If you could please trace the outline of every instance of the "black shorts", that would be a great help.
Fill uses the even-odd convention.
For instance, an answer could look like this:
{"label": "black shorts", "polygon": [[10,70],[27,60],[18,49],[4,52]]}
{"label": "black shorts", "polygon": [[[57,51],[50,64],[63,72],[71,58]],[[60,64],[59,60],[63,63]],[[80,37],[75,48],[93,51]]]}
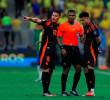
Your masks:
{"label": "black shorts", "polygon": [[85,46],[84,48],[84,52],[83,59],[84,57],[83,62],[83,66],[86,67],[89,65],[92,67],[96,66],[97,58],[98,54],[97,49],[92,48],[94,47],[89,47]]}
{"label": "black shorts", "polygon": [[75,65],[81,64],[80,63],[80,52],[78,46],[66,46],[65,44],[64,49],[65,49],[67,54],[65,55],[67,56],[63,56],[62,54],[62,66],[65,68],[69,67],[72,65],[70,64]]}
{"label": "black shorts", "polygon": [[47,47],[44,53],[43,49],[41,55],[43,53],[44,56],[42,58],[40,54],[40,60],[43,60],[41,61],[40,62],[41,69],[49,69],[47,68],[54,69],[55,68],[56,56],[57,58],[56,48]]}

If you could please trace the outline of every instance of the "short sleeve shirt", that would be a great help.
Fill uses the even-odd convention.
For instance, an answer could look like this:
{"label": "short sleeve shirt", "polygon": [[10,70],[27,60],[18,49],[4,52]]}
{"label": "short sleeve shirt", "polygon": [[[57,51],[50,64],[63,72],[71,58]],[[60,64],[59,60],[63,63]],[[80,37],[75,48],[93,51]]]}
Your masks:
{"label": "short sleeve shirt", "polygon": [[80,37],[81,36],[82,36],[84,32],[83,26],[77,21],[75,20],[73,25],[69,24],[69,22],[68,21],[64,23],[63,23],[59,26],[57,35],[58,37],[62,37],[62,41],[63,45],[69,45],[78,46],[78,33]]}

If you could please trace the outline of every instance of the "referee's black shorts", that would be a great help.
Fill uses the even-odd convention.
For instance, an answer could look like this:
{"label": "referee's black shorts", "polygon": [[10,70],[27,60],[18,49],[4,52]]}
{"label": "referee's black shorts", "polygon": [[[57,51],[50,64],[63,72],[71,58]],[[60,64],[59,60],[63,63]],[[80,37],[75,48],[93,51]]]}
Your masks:
{"label": "referee's black shorts", "polygon": [[65,69],[66,68],[71,66],[72,63],[73,66],[78,65],[82,62],[80,62],[80,56],[81,58],[80,53],[78,46],[70,46],[64,45],[64,49],[66,50],[66,54],[64,57],[62,54],[62,65]]}

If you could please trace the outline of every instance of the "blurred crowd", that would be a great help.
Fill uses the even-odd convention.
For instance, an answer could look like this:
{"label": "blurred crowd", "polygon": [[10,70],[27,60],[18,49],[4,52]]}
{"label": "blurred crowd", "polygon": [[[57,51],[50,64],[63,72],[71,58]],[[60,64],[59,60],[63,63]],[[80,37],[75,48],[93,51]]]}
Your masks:
{"label": "blurred crowd", "polygon": [[87,11],[91,14],[91,18],[95,20],[98,24],[100,28],[100,32],[102,32],[103,33],[102,38],[104,42],[102,45],[103,51],[106,51],[106,54],[103,55],[107,55],[108,62],[110,62],[110,53],[110,13],[110,0],[86,0],[86,3],[85,0],[0,0],[0,48],[6,50],[10,49],[8,48],[14,49],[22,47],[26,47],[33,48],[36,44],[37,39],[38,41],[39,36],[37,33],[41,32],[42,28],[42,27],[32,22],[29,23],[29,24],[23,21],[23,17],[21,17],[25,15],[32,16],[38,16],[41,18],[49,18],[53,10],[56,9],[60,10],[62,12],[62,16],[59,22],[60,23],[64,22],[66,20],[66,16],[65,15],[68,9],[74,9],[79,13],[82,11]]}

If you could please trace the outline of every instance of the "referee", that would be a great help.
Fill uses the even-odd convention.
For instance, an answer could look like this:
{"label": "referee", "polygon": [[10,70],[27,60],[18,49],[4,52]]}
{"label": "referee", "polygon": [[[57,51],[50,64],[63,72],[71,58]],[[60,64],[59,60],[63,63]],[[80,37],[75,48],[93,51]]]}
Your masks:
{"label": "referee", "polygon": [[[62,96],[69,96],[70,94],[72,95],[79,96],[78,92],[76,90],[77,85],[79,81],[81,72],[80,59],[80,52],[78,46],[78,34],[82,39],[83,37],[83,31],[84,33],[83,27],[76,19],[76,11],[74,10],[69,10],[68,13],[68,21],[63,23],[59,26],[58,31],[57,37],[60,48],[61,48],[62,60],[63,71],[61,77],[62,92]],[[69,69],[70,71],[71,63],[74,66],[75,72],[73,79],[73,83],[72,88],[69,94],[66,90],[66,85]],[[62,42],[61,40],[62,38]]]}

